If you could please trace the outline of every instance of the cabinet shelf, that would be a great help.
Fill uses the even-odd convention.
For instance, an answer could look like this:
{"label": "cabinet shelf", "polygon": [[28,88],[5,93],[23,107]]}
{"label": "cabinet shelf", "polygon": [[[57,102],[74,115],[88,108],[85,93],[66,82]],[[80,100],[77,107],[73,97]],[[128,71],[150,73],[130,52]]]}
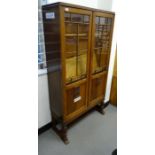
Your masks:
{"label": "cabinet shelf", "polygon": [[105,65],[106,66],[99,67],[91,74],[95,75],[93,74],[98,74],[99,73],[107,70],[107,66]]}
{"label": "cabinet shelf", "polygon": [[67,37],[72,37],[77,36],[82,37],[87,36],[87,33],[78,33],[80,34],[73,33],[69,33],[64,35]]}
{"label": "cabinet shelf", "polygon": [[[80,52],[87,52],[89,50],[87,49],[81,49],[83,50],[78,50],[79,53]],[[76,53],[77,51],[68,51],[70,52],[66,51],[65,53]]]}
{"label": "cabinet shelf", "polygon": [[87,36],[89,34],[85,33],[81,33],[77,35],[82,37],[83,36]]}
{"label": "cabinet shelf", "polygon": [[[76,51],[69,52],[65,52],[66,54],[66,58],[71,58],[76,57],[74,58],[81,56],[82,55],[86,55],[88,50],[87,49],[85,50],[79,50],[77,55]],[[69,55],[71,56],[67,56],[67,54]]]}
{"label": "cabinet shelf", "polygon": [[73,82],[77,82],[78,81],[86,78],[86,74],[81,74],[83,75],[72,77],[67,79],[66,82],[67,85],[73,83]]}

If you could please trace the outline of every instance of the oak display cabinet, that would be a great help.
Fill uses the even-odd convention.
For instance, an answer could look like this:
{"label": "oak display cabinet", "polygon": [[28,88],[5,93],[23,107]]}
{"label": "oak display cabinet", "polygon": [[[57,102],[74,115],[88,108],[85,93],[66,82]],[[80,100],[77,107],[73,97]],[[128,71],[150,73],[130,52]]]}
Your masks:
{"label": "oak display cabinet", "polygon": [[111,46],[112,35],[114,20],[114,13],[85,7],[81,6],[74,5],[58,2],[60,3],[49,4],[42,7],[45,44],[48,75],[49,90],[52,119],[52,127],[55,131],[66,144],[69,143],[67,136],[67,126],[74,120],[95,106],[102,113],[104,113],[103,108],[104,104],[103,102],[105,94],[105,91]]}

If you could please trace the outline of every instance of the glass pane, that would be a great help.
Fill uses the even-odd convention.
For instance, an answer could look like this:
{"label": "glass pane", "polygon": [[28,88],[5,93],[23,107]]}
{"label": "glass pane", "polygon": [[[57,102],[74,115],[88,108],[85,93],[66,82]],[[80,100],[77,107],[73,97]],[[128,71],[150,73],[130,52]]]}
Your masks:
{"label": "glass pane", "polygon": [[84,23],[89,23],[89,16],[85,15],[84,16]]}
{"label": "glass pane", "polygon": [[70,17],[70,13],[65,13],[64,17],[65,15],[65,21],[70,21],[71,20]]}
{"label": "glass pane", "polygon": [[100,68],[100,57],[101,49],[96,49],[95,51],[94,49],[93,58],[93,64],[92,69],[93,67],[93,73],[97,72]]}
{"label": "glass pane", "polygon": [[68,22],[65,22],[65,49],[66,67],[66,83],[68,84],[86,77],[87,60],[88,42],[88,38],[89,24],[86,23],[89,23],[89,19],[90,20],[88,15],[74,14],[76,13],[67,14],[66,12],[65,16],[65,20]]}
{"label": "glass pane", "polygon": [[88,38],[86,37],[79,37],[79,44],[78,49],[80,50],[84,50],[88,49]]}
{"label": "glass pane", "polygon": [[76,33],[77,35],[77,24],[70,23],[66,23],[66,31],[67,35],[69,33]]}
{"label": "glass pane", "polygon": [[98,24],[99,24],[99,17],[96,17],[95,23]]}
{"label": "glass pane", "polygon": [[107,31],[111,31],[111,25],[108,25],[107,27]]}
{"label": "glass pane", "polygon": [[78,57],[78,75],[81,79],[82,78],[86,77],[86,70],[87,58],[87,54],[83,54],[79,56]]}
{"label": "glass pane", "polygon": [[108,54],[103,52],[101,54],[101,58],[100,65],[101,67],[106,68],[108,64]]}
{"label": "glass pane", "polygon": [[65,47],[66,52],[75,52],[77,47],[77,37],[66,37],[66,49]]}
{"label": "glass pane", "polygon": [[79,24],[79,33],[88,33],[89,29],[89,25],[85,24]]}
{"label": "glass pane", "polygon": [[108,24],[111,25],[112,23],[112,18],[108,18]]}
{"label": "glass pane", "polygon": [[106,18],[102,17],[100,17],[100,24],[102,25],[106,24]]}
{"label": "glass pane", "polygon": [[100,17],[96,17],[95,21],[96,23],[95,34],[95,38],[94,49],[93,56],[92,73],[96,73],[101,72],[107,69],[108,65],[109,54],[108,54],[110,50],[110,39],[111,29],[112,19],[110,18]]}
{"label": "glass pane", "polygon": [[72,82],[72,81],[76,76],[76,69],[77,71],[76,63],[77,59],[76,61],[76,57],[70,57],[72,58],[67,58],[66,61],[66,81],[67,83]]}
{"label": "glass pane", "polygon": [[95,47],[97,48],[98,47],[102,47],[102,43],[103,45],[102,40],[100,37],[96,37],[95,40]]}
{"label": "glass pane", "polygon": [[77,14],[71,14],[71,21],[76,22],[83,22],[83,15]]}

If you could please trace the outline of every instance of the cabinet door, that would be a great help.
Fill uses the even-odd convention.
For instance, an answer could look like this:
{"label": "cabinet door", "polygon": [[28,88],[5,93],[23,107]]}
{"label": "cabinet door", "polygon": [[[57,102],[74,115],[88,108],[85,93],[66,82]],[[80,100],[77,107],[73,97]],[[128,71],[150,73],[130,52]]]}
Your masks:
{"label": "cabinet door", "polygon": [[87,11],[85,10],[72,8],[66,7],[62,7],[62,15],[63,17],[61,22],[62,22],[63,28],[62,32],[63,38],[63,48],[65,63],[65,80],[66,84],[70,84],[76,81],[86,78],[88,73],[88,58],[90,51],[90,45],[91,25],[91,11]]}
{"label": "cabinet door", "polygon": [[102,101],[104,97],[106,84],[108,67],[109,63],[110,52],[111,48],[111,44],[113,25],[113,15],[111,14],[98,12],[94,12],[93,17],[92,39],[91,58],[91,64],[90,83],[90,98],[89,96],[90,102],[95,103],[95,101],[97,102],[102,99]]}
{"label": "cabinet door", "polygon": [[[91,30],[92,12],[90,11],[79,9],[67,7],[61,7],[61,36],[62,50],[63,66],[64,70],[63,74],[64,78],[65,86],[67,89],[65,96],[66,103],[65,104],[66,109],[65,110],[65,115],[67,115],[67,117],[71,117],[68,115],[74,115],[78,113],[84,106],[86,110],[87,103],[87,99],[88,81],[89,61],[90,55],[90,48]],[[80,85],[79,82],[82,80],[86,80],[85,83]],[[79,96],[75,96],[75,92],[79,92]],[[74,85],[74,88],[72,88],[72,85]],[[77,85],[77,90],[76,88]],[[78,100],[80,101],[75,101]]]}
{"label": "cabinet door", "polygon": [[113,24],[113,17],[111,14],[99,13],[94,13],[93,24],[93,33],[92,50],[92,58],[93,56],[92,64],[92,68],[91,72],[92,74],[96,74],[100,72],[107,71],[108,67],[109,60],[109,56],[111,47],[111,40]]}

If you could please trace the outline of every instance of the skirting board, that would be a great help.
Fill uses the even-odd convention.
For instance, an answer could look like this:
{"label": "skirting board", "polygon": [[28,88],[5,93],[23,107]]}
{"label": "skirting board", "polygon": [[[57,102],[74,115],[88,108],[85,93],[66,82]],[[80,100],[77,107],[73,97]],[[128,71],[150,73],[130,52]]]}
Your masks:
{"label": "skirting board", "polygon": [[[49,122],[49,123],[45,125],[38,129],[38,135],[39,135],[50,129],[52,126],[52,122]],[[104,108],[105,108],[109,105],[110,101],[104,103]]]}
{"label": "skirting board", "polygon": [[38,135],[39,135],[46,131],[52,127],[52,122],[49,122],[49,123],[45,125],[38,129]]}

